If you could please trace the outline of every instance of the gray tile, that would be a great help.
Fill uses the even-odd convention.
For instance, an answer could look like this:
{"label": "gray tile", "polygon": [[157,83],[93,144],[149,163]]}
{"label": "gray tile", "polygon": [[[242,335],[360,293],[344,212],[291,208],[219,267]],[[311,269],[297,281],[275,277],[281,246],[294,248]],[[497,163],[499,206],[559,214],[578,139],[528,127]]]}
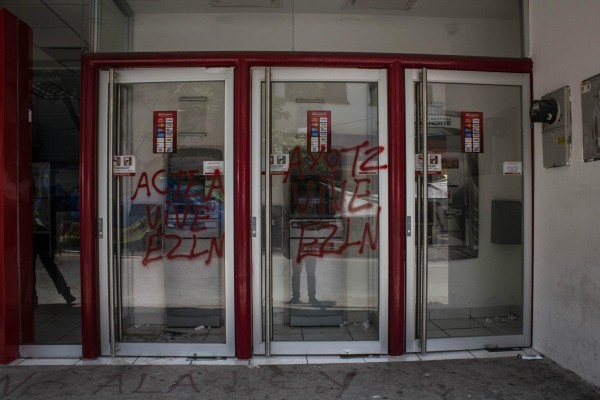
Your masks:
{"label": "gray tile", "polygon": [[225,343],[226,341],[226,335],[222,334],[214,334],[210,333],[212,334],[207,335],[204,341],[204,343]]}
{"label": "gray tile", "polygon": [[451,337],[466,337],[487,336],[491,336],[495,334],[493,332],[485,328],[470,328],[466,329],[448,329],[444,331]]}
{"label": "gray tile", "polygon": [[354,341],[374,341],[379,339],[379,335],[376,329],[372,328],[365,329],[363,328],[356,327],[354,328],[350,328],[348,329],[351,336]]}
{"label": "gray tile", "polygon": [[465,308],[441,308],[437,309],[429,309],[429,320],[448,319],[459,319],[461,318],[466,319],[470,318],[470,310]]}
{"label": "gray tile", "polygon": [[515,326],[495,326],[488,328],[493,332],[498,335],[520,335],[523,333],[522,328],[523,327]]}
{"label": "gray tile", "polygon": [[302,331],[302,328],[296,327],[292,327],[288,325],[274,325],[273,328],[273,333],[276,334],[288,335],[299,334],[301,335]]}
{"label": "gray tile", "polygon": [[305,341],[352,341],[352,336],[348,333],[345,334],[341,333],[335,334],[304,334],[303,337]]}
{"label": "gray tile", "polygon": [[500,317],[498,318],[474,318],[475,322],[476,321],[482,326],[490,328],[493,327],[519,327],[523,325],[519,319],[515,319],[511,320],[505,317]]}
{"label": "gray tile", "polygon": [[443,320],[437,320],[433,321],[438,328],[443,330],[452,329],[480,328],[481,328],[481,325],[475,321],[470,319],[445,319]]}
{"label": "gray tile", "polygon": [[475,358],[474,355],[467,351],[451,351],[449,352],[434,352],[423,354],[416,354],[420,359],[424,361],[443,360],[468,359]]}
{"label": "gray tile", "polygon": [[320,334],[324,335],[343,334],[348,334],[348,330],[344,327],[302,327],[302,331],[304,335],[313,335]]}
{"label": "gray tile", "polygon": [[447,338],[448,336],[443,330],[437,329],[428,329],[427,332],[427,337],[430,338]]}
{"label": "gray tile", "polygon": [[510,312],[510,306],[497,306],[495,307],[479,307],[471,309],[471,318],[489,317],[502,316],[507,316]]}
{"label": "gray tile", "polygon": [[303,341],[303,337],[302,334],[273,334],[273,340],[276,341]]}

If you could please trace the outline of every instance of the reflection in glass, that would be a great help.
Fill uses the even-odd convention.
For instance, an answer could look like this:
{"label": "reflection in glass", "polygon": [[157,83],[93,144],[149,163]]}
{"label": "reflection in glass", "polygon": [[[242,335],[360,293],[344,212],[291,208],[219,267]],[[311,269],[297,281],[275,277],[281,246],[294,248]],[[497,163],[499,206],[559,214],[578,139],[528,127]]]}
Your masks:
{"label": "reflection in glass", "polygon": [[277,82],[272,84],[272,163],[286,162],[290,164],[272,174],[272,217],[273,341],[374,341],[379,339],[379,241],[378,162],[377,85],[365,83],[305,82]]}
{"label": "reflection in glass", "polygon": [[[224,82],[187,82],[183,83],[146,83],[119,85],[119,121],[117,138],[114,146],[115,154],[135,156],[136,168],[134,175],[114,177],[115,192],[114,206],[120,243],[116,274],[118,292],[115,311],[118,316],[117,336],[121,342],[184,343],[225,343],[224,220],[225,193],[224,158]],[[158,112],[174,112],[175,121],[155,122],[154,115]],[[161,151],[157,141],[164,138],[169,143],[175,143],[173,152]],[[201,105],[188,98],[205,98]]]}
{"label": "reflection in glass", "polygon": [[[428,194],[428,290],[428,338],[472,337],[522,334],[523,274],[522,215],[523,177],[503,175],[503,161],[522,161],[521,96],[520,87],[480,85],[443,84],[431,84],[428,88],[428,153],[441,156],[442,162],[441,168],[427,176]],[[465,130],[461,112],[482,112],[483,151],[479,153],[466,153],[464,136],[471,134]],[[424,178],[417,173],[415,184]],[[415,151],[419,153],[419,137]]]}

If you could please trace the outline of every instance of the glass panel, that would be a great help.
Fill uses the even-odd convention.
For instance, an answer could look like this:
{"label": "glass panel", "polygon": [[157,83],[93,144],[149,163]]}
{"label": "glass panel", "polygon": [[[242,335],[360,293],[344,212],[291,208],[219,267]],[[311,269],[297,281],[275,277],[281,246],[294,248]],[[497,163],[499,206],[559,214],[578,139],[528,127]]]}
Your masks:
{"label": "glass panel", "polygon": [[80,271],[79,242],[79,166],[69,162],[34,162],[32,170],[33,232],[32,246],[33,250],[35,318],[35,344],[81,344]]}
{"label": "glass panel", "polygon": [[273,341],[350,341],[379,340],[379,244],[378,157],[379,153],[377,83],[309,82],[277,82],[272,84],[272,199],[271,220],[273,261],[272,269],[273,289]]}
{"label": "glass panel", "polygon": [[88,48],[89,1],[83,0],[75,2],[3,0],[0,4],[32,28],[33,52],[31,123],[32,135],[32,201],[33,233],[31,238],[32,248],[32,273],[20,275],[23,292],[23,300],[21,306],[21,344],[56,345],[81,345],[79,230],[79,125],[80,57]]}
{"label": "glass panel", "polygon": [[120,111],[115,154],[125,156],[117,162],[127,171],[129,156],[134,156],[135,170],[132,176],[115,176],[114,210],[120,244],[116,257],[117,299],[117,338],[124,342],[197,343],[225,343],[225,331],[224,188],[225,82],[180,82],[174,83],[143,83],[118,86]]}
{"label": "glass panel", "polygon": [[449,84],[434,83],[428,86],[428,151],[430,160],[428,181],[428,338],[468,337],[522,334],[523,280],[523,175],[517,171],[522,168],[521,88],[512,86]]}
{"label": "glass panel", "polygon": [[[130,30],[131,18],[127,17],[117,5],[114,0],[100,0],[99,5],[100,13],[98,23],[98,48],[94,51],[101,52],[125,52],[130,51]],[[120,1],[121,7],[127,6],[127,3]]]}

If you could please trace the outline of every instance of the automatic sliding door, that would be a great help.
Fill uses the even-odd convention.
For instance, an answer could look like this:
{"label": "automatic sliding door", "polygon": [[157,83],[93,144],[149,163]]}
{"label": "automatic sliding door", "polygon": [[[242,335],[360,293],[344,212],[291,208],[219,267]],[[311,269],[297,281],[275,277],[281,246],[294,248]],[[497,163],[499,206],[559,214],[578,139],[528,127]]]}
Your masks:
{"label": "automatic sliding door", "polygon": [[109,222],[106,292],[110,293],[105,345],[112,340],[112,352],[116,355],[233,355],[232,268],[232,245],[226,238],[231,236],[232,191],[231,128],[231,70],[207,70],[202,68],[182,70],[120,71],[115,74],[114,87],[112,141],[107,143],[106,151],[113,162],[106,191],[100,191],[108,195],[106,218]]}
{"label": "automatic sliding door", "polygon": [[[255,291],[261,298],[256,300],[256,313],[264,317],[255,328],[256,348],[262,350],[268,341],[273,354],[318,354],[385,353],[387,349],[387,298],[386,291],[387,261],[386,256],[387,206],[384,200],[387,195],[385,105],[385,72],[376,71],[351,71],[272,70],[270,87],[264,87],[264,70],[255,71],[255,152],[255,178],[255,215],[270,214],[270,237],[266,237],[264,221],[259,228],[262,238],[255,243],[255,254],[263,254],[257,265],[271,264],[262,274],[270,274],[269,280],[255,276]],[[265,151],[265,135],[270,135],[270,149]],[[264,174],[267,157],[270,163],[270,176]],[[271,99],[265,111],[264,98]]]}
{"label": "automatic sliding door", "polygon": [[[407,75],[409,90],[406,101],[412,105],[407,112],[407,132],[407,148],[413,151],[407,178],[409,215],[416,215],[416,236],[409,238],[409,268],[409,325],[409,351],[422,350],[430,351],[493,347],[522,346],[528,344],[530,328],[529,249],[531,231],[526,223],[530,210],[530,165],[526,156],[529,142],[525,109],[529,92],[526,76],[515,74],[446,73],[426,71],[426,87],[424,91],[422,75],[415,71]],[[427,121],[426,129],[420,126],[422,121]],[[426,336],[426,346],[419,340]],[[424,130],[427,134],[426,144],[423,139]]]}

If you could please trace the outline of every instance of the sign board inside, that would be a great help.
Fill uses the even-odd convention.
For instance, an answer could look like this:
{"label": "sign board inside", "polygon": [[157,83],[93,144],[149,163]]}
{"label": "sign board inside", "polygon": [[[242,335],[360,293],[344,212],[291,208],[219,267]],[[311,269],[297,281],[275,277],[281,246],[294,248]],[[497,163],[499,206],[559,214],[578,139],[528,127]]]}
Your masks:
{"label": "sign board inside", "polygon": [[[442,170],[442,154],[428,153],[428,175],[436,175],[441,174]],[[423,154],[417,154],[416,161],[415,170],[418,175],[423,173]]]}
{"label": "sign board inside", "polygon": [[461,125],[462,147],[462,151],[465,153],[483,153],[483,112],[461,112]]}
{"label": "sign board inside", "polygon": [[310,153],[327,153],[331,147],[331,111],[311,110],[307,110],[307,151]]}
{"label": "sign board inside", "polygon": [[131,155],[122,155],[118,156],[113,156],[113,176],[135,176],[135,171],[136,167],[135,156]]}
{"label": "sign board inside", "polygon": [[270,167],[271,175],[284,175],[288,172],[289,168],[290,160],[290,154],[271,154],[270,159]]}
{"label": "sign board inside", "polygon": [[153,116],[153,153],[172,153],[176,152],[177,144],[177,111],[154,111]]}

